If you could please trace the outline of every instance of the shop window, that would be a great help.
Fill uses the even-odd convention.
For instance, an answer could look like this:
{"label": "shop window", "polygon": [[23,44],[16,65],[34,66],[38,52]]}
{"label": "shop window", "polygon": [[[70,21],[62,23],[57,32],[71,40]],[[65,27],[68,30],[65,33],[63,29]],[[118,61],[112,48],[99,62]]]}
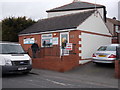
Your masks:
{"label": "shop window", "polygon": [[118,32],[119,30],[118,31],[119,26],[115,26],[115,31]]}
{"label": "shop window", "polygon": [[52,34],[43,34],[41,38],[42,40],[40,41],[42,41],[41,45],[43,46],[41,47],[51,47],[52,45]]}
{"label": "shop window", "polygon": [[31,38],[33,37],[29,38],[24,38],[23,43],[26,44],[33,44],[35,42],[35,38]]}
{"label": "shop window", "polygon": [[120,31],[120,26],[115,25],[117,26],[115,26],[115,30],[118,34]]}

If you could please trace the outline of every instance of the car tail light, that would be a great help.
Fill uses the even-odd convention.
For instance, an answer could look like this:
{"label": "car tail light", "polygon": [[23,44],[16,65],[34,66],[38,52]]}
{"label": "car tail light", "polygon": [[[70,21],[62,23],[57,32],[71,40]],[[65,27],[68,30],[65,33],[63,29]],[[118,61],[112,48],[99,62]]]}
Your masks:
{"label": "car tail light", "polygon": [[116,55],[111,54],[108,58],[116,58]]}
{"label": "car tail light", "polygon": [[96,57],[94,53],[92,56],[92,57]]}

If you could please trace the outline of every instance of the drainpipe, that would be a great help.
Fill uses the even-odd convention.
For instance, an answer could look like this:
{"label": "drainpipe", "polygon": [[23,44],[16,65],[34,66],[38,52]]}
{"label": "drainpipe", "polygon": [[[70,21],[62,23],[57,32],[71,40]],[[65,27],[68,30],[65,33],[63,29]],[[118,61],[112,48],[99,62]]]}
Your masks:
{"label": "drainpipe", "polygon": [[119,45],[116,49],[116,54],[115,67],[115,77],[119,79],[120,79],[120,47]]}

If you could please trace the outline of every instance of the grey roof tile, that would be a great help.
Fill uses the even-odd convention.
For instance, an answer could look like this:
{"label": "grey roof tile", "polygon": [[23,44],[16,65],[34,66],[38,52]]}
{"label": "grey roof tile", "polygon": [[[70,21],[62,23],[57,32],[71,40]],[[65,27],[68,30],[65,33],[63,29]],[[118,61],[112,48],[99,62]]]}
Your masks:
{"label": "grey roof tile", "polygon": [[90,16],[92,15],[93,12],[94,14],[94,10],[90,11],[83,12],[72,14],[61,16],[54,17],[40,20],[36,23],[28,28],[19,33],[20,34],[25,34],[36,33],[50,31],[62,30],[67,29],[77,28],[77,26],[78,26],[83,22]]}
{"label": "grey roof tile", "polygon": [[[96,8],[94,7],[98,8],[105,7],[103,5],[95,4],[86,2],[78,1],[80,2],[75,2],[65,5],[59,7],[49,10],[47,10],[47,12],[51,12],[62,11],[74,10],[87,9],[92,8]],[[96,5],[96,6],[95,7],[95,5]]]}
{"label": "grey roof tile", "polygon": [[116,25],[119,25],[120,27],[120,21],[118,20],[113,19],[109,18],[107,18],[107,20]]}

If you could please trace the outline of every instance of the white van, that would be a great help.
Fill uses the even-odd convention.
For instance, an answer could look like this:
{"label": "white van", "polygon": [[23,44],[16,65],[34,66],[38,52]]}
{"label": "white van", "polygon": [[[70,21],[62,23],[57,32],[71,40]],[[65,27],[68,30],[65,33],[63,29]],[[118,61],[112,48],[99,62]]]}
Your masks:
{"label": "white van", "polygon": [[0,43],[0,65],[2,68],[2,72],[3,74],[8,73],[21,72],[26,74],[30,72],[32,68],[32,61],[28,54],[26,53],[25,52],[21,46],[20,44],[15,43],[1,42]]}

